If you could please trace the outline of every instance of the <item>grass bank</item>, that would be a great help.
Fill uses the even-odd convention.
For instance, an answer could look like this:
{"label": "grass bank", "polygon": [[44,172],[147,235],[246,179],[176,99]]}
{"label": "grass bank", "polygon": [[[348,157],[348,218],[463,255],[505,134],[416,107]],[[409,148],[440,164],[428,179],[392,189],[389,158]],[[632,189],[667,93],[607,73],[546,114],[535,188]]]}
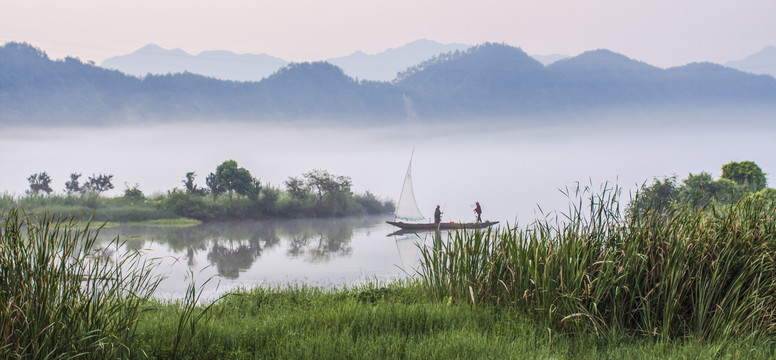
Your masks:
{"label": "grass bank", "polygon": [[252,289],[231,294],[211,304],[198,305],[196,284],[192,283],[186,297],[177,303],[149,300],[156,283],[138,253],[117,251],[117,257],[104,259],[94,247],[95,232],[77,226],[76,218],[56,219],[48,215],[29,217],[17,208],[1,213],[0,233],[0,358],[149,358],[153,359],[370,358],[410,359],[549,358],[613,359],[630,358],[735,358],[768,359],[776,357],[776,267],[774,263],[776,220],[773,204],[746,199],[730,207],[701,209],[680,207],[625,218],[620,215],[616,194],[605,192],[578,203],[563,220],[538,222],[523,229],[509,228],[483,232],[460,232],[423,250],[424,264],[418,282],[326,290],[315,288]]}
{"label": "grass bank", "polygon": [[[174,337],[181,325],[180,319],[185,307],[174,303],[160,304],[152,310],[144,312],[138,326],[135,349],[154,359],[178,358],[183,359],[448,359],[604,359],[643,358],[664,359],[737,358],[768,359],[774,356],[775,343],[768,339],[723,340],[708,342],[692,339],[662,342],[654,338],[634,337],[614,333],[598,337],[593,334],[564,334],[547,328],[520,312],[496,306],[480,307],[432,300],[420,283],[372,285],[349,289],[325,291],[315,288],[255,289],[230,295],[214,305],[194,325],[186,324],[177,352],[173,353]],[[197,308],[194,315],[199,315],[202,309]]]}

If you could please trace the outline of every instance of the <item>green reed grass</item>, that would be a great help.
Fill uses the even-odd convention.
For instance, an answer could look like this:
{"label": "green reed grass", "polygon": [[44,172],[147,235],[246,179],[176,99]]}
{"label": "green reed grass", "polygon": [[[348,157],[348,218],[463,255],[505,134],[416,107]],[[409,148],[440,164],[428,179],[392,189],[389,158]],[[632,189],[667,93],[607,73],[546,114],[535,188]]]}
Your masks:
{"label": "green reed grass", "polygon": [[579,188],[569,196],[575,199],[568,214],[554,220],[538,221],[523,229],[509,227],[480,231],[459,231],[451,234],[449,240],[436,240],[433,246],[422,248],[421,280],[436,299],[470,303],[475,305],[492,304],[516,309],[564,332],[588,331],[599,336],[606,332],[621,332],[651,336],[663,340],[690,337],[705,339],[722,339],[737,336],[776,335],[776,215],[773,204],[750,197],[726,208],[708,208],[676,207],[666,211],[656,205],[633,217],[622,217],[619,207],[619,189],[604,188],[600,194],[592,194],[590,188]]}
{"label": "green reed grass", "polygon": [[[467,359],[698,359],[720,358],[771,359],[776,353],[776,343],[768,339],[736,339],[707,343],[692,341],[660,342],[650,338],[634,338],[617,334],[599,338],[594,335],[579,334],[572,336],[548,329],[513,309],[500,306],[472,306],[467,303],[441,303],[429,298],[422,284],[411,282],[380,285],[371,283],[351,288],[326,290],[312,287],[258,288],[236,292],[209,307],[209,314],[197,324],[197,331],[174,353],[172,342],[180,323],[181,304],[168,302],[156,305],[153,310],[144,313],[138,326],[135,354],[142,353],[152,359]],[[195,312],[201,311],[205,306],[201,304]]]}
{"label": "green reed grass", "polygon": [[119,237],[100,250],[94,247],[100,227],[94,228],[88,223],[84,226],[76,226],[76,217],[60,218],[45,213],[32,215],[14,208],[0,213],[0,358],[16,359],[25,358],[41,359],[96,358],[112,358],[129,356],[138,318],[144,303],[159,283],[159,278],[151,275],[153,264],[133,251],[123,252]]}

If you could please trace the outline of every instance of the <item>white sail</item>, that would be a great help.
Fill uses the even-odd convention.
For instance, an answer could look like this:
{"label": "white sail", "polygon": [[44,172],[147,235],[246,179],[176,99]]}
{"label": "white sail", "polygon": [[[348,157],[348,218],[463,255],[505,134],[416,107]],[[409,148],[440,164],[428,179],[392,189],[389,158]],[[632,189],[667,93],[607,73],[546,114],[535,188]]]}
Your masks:
{"label": "white sail", "polygon": [[396,209],[395,220],[397,221],[410,222],[427,222],[421,211],[420,211],[415,199],[413,188],[411,172],[412,162],[412,155],[410,161],[406,174],[405,179]]}

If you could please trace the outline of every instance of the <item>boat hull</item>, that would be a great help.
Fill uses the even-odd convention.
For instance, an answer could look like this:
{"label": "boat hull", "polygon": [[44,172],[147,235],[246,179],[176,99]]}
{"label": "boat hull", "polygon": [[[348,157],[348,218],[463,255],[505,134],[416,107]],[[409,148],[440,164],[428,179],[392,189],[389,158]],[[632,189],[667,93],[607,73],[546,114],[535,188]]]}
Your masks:
{"label": "boat hull", "polygon": [[492,221],[468,223],[456,223],[452,222],[442,223],[409,223],[393,221],[387,221],[388,224],[398,227],[403,230],[445,230],[468,229],[477,229],[486,228],[499,223],[497,221]]}

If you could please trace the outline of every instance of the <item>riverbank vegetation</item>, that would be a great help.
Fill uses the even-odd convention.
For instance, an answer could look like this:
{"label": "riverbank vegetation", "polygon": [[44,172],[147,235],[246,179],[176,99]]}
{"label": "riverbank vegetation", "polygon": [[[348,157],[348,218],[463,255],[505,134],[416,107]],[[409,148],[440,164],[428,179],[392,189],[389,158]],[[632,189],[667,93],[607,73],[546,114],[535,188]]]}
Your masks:
{"label": "riverbank vegetation", "polygon": [[578,189],[571,195],[579,200],[569,213],[553,220],[537,221],[524,229],[504,228],[478,232],[458,232],[448,241],[436,240],[434,246],[423,248],[422,282],[439,302],[445,299],[474,306],[496,306],[515,310],[563,333],[582,333],[600,335],[619,333],[668,341],[686,338],[709,340],[737,338],[774,338],[776,330],[776,203],[756,196],[749,196],[731,205],[717,207],[713,202],[699,209],[691,204],[664,207],[654,203],[633,216],[620,215],[618,189],[605,189],[599,194],[590,194],[588,188]]}
{"label": "riverbank vegetation", "polygon": [[113,175],[103,174],[89,176],[83,184],[79,184],[80,173],[73,173],[65,184],[64,193],[58,195],[51,187],[52,179],[45,171],[28,177],[30,188],[24,196],[0,195],[0,209],[22,207],[31,212],[47,212],[60,216],[74,215],[82,220],[125,222],[133,222],[185,218],[203,221],[317,217],[341,217],[346,216],[388,214],[394,211],[393,201],[378,198],[370,192],[356,193],[352,192],[352,182],[349,177],[332,174],[324,170],[313,170],[296,177],[289,177],[282,188],[267,184],[263,184],[246,169],[238,166],[237,161],[229,160],[219,165],[214,172],[207,175],[205,188],[196,184],[196,175],[193,171],[186,174],[181,189],[175,188],[163,194],[147,197],[137,184],[133,186],[125,185],[123,196],[111,197],[100,196],[102,192],[113,189]]}
{"label": "riverbank vegetation", "polygon": [[776,351],[774,316],[776,275],[773,252],[776,230],[773,204],[750,197],[722,210],[701,212],[689,207],[667,212],[649,210],[638,219],[619,216],[616,192],[590,196],[559,223],[537,222],[524,229],[510,228],[453,233],[449,239],[437,238],[423,252],[423,265],[416,279],[407,283],[371,284],[344,289],[293,287],[279,289],[255,288],[229,294],[213,302],[200,302],[193,281],[184,299],[174,302],[152,300],[150,294],[156,283],[148,274],[149,265],[125,259],[143,259],[133,250],[123,253],[91,248],[91,233],[47,216],[31,218],[15,210],[3,214],[2,238],[2,327],[0,349],[5,358],[38,357],[73,358],[86,353],[108,358],[324,358],[585,358],[772,358]]}
{"label": "riverbank vegetation", "polygon": [[86,357],[93,358],[117,358],[131,355],[140,313],[148,308],[148,300],[158,284],[159,278],[152,274],[153,264],[136,252],[121,252],[122,243],[117,239],[101,248],[95,246],[96,234],[100,228],[75,226],[76,219],[55,219],[48,214],[32,217],[18,209],[0,212],[0,358],[7,359],[31,358],[36,359],[58,358],[63,359]]}
{"label": "riverbank vegetation", "polygon": [[[776,353],[776,202],[761,193],[762,189],[744,193],[734,201],[678,201],[667,203],[664,198],[643,198],[641,193],[621,208],[621,189],[605,187],[598,191],[583,187],[567,190],[571,203],[569,211],[522,226],[433,234],[431,243],[421,248],[421,268],[410,281],[387,284],[368,284],[342,289],[325,289],[300,286],[244,289],[204,303],[193,279],[185,298],[177,301],[152,300],[151,294],[157,283],[140,253],[125,247],[119,251],[120,239],[105,248],[93,249],[93,233],[74,226],[75,217],[65,220],[46,215],[31,218],[15,208],[0,215],[0,356],[7,358],[73,358],[87,354],[100,358],[202,359],[291,358],[518,358],[732,358],[771,359]],[[311,190],[305,196],[317,203],[317,193]],[[230,202],[226,195],[216,201]]]}

